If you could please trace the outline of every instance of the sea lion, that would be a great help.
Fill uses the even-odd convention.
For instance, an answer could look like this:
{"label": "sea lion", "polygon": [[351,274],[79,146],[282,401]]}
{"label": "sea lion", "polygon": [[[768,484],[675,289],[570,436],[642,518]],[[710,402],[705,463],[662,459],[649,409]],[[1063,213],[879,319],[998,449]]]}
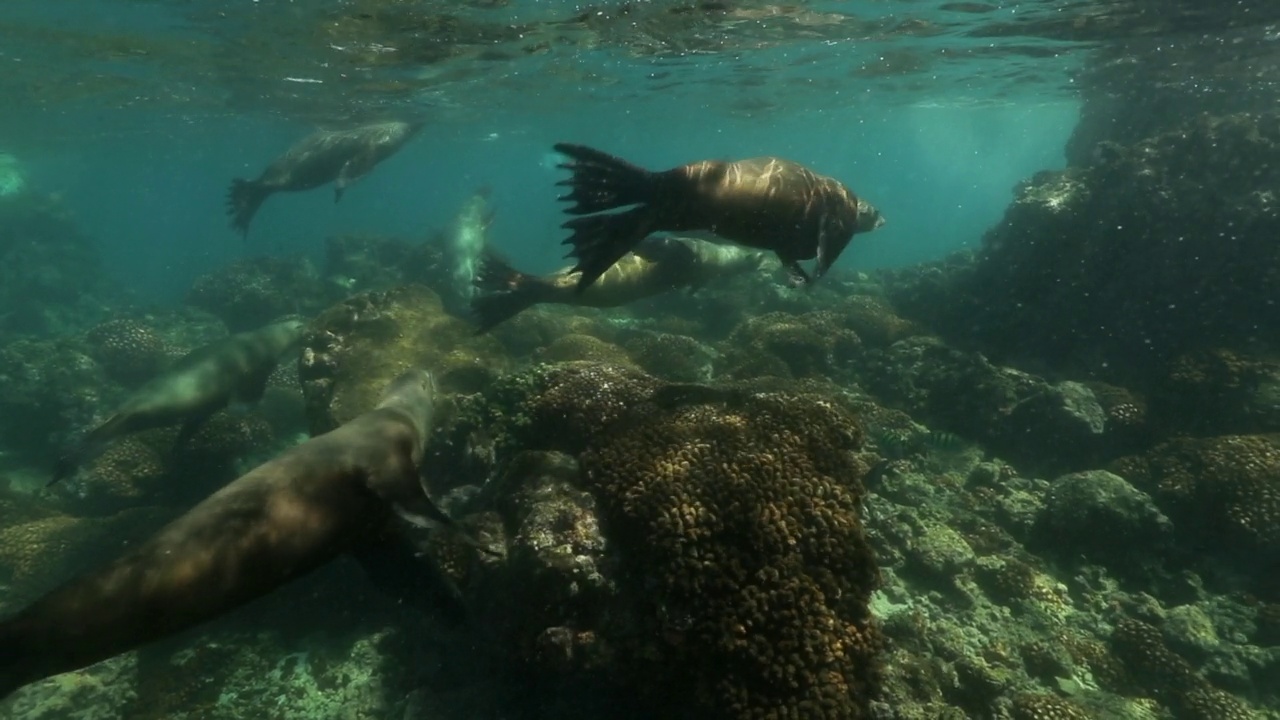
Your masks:
{"label": "sea lion", "polygon": [[300,343],[304,336],[306,324],[298,320],[288,320],[230,336],[196,349],[181,358],[172,366],[132,393],[112,416],[94,429],[74,448],[57,461],[50,484],[65,478],[113,439],[138,431],[183,423],[175,447],[189,439],[208,418],[234,400],[254,403],[262,397],[269,377],[276,367],[280,356]]}
{"label": "sea lion", "polygon": [[[870,232],[885,223],[879,211],[835,179],[818,174],[800,164],[775,157],[758,157],[733,162],[705,160],[658,172],[650,171],[598,150],[581,145],[558,143],[553,148],[572,160],[559,166],[574,173],[571,178],[556,183],[573,189],[557,199],[576,203],[565,211],[571,215],[592,215],[569,220],[561,226],[574,231],[563,243],[573,246],[568,256],[578,258],[573,271],[581,272],[578,289],[585,289],[641,239],[656,231],[707,231],[741,245],[774,252],[788,270],[794,285],[809,284],[825,274],[856,232]],[[812,279],[800,266],[798,261],[817,258]],[[632,205],[637,207],[613,214],[591,214]]]}
{"label": "sea lion", "polygon": [[335,185],[334,202],[339,202],[347,187],[367,174],[380,162],[394,154],[424,126],[422,122],[391,121],[366,125],[343,131],[319,131],[298,142],[273,162],[255,180],[233,179],[227,198],[228,214],[232,216],[232,226],[246,237],[251,221],[264,200],[274,193],[310,190],[331,182]]}
{"label": "sea lion", "polygon": [[532,276],[515,270],[493,253],[486,254],[476,281],[477,287],[489,293],[472,299],[472,311],[478,326],[478,333],[484,333],[534,304],[551,303],[600,308],[621,306],[640,299],[683,288],[695,291],[712,280],[757,270],[766,260],[765,254],[691,238],[667,237],[649,237],[639,241],[633,249],[607,268],[594,283],[580,291],[581,272],[572,268],[565,268],[546,276]]}
{"label": "sea lion", "polygon": [[[375,409],[277,456],[217,491],[136,548],[109,564],[65,583],[0,623],[0,699],[28,683],[89,665],[220,616],[318,568],[343,553],[374,555],[397,513],[420,523],[453,525],[428,496],[421,481],[420,465],[435,413],[436,389],[429,373],[413,369],[393,380]],[[398,584],[421,583],[421,576],[402,572]]]}

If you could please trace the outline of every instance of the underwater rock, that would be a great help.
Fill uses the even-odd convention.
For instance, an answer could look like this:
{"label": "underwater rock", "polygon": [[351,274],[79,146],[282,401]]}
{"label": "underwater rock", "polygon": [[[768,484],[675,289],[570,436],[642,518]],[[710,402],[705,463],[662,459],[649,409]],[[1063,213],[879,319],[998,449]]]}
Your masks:
{"label": "underwater rock", "polygon": [[312,315],[324,306],[324,292],[318,273],[306,257],[283,257],[257,256],[240,260],[196,278],[186,297],[187,304],[220,317],[232,333],[253,330],[288,314]]}
{"label": "underwater rock", "polygon": [[626,687],[650,715],[745,719],[784,715],[811,718],[866,718],[878,677],[880,641],[865,606],[878,577],[859,518],[861,431],[854,417],[819,396],[709,388],[668,393],[668,385],[637,370],[586,362],[539,366],[500,380],[484,395],[463,404],[448,435],[465,436],[479,426],[498,436],[500,477],[482,491],[464,519],[497,513],[485,526],[508,529],[505,559],[476,558],[458,579],[487,624],[497,628],[546,687]]}
{"label": "underwater rock", "polygon": [[1217,349],[1196,351],[1179,357],[1172,363],[1166,376],[1156,384],[1152,394],[1153,409],[1168,431],[1208,435],[1242,434],[1280,432],[1280,353],[1268,356]]}
{"label": "underwater rock", "polygon": [[989,445],[997,454],[1036,472],[1068,471],[1086,468],[1095,463],[1107,448],[1106,413],[1089,387],[1070,381],[1052,384],[1036,376],[1015,369],[993,365],[982,354],[952,349],[936,338],[922,336],[903,340],[883,350],[869,350],[863,375],[869,391],[890,407],[899,407],[926,424]]}
{"label": "underwater rock", "polygon": [[894,306],[959,344],[977,347],[997,362],[1032,361],[1078,377],[1096,377],[1142,388],[1159,368],[1185,353],[1208,348],[1275,351],[1276,341],[1259,335],[1258,328],[1274,325],[1273,289],[1280,284],[1280,212],[1272,188],[1280,183],[1280,115],[1273,112],[1198,118],[1130,145],[1112,145],[1090,166],[1040,173],[1021,186],[1001,222],[986,235],[977,262],[955,271],[930,294],[908,280],[903,291],[889,287]]}
{"label": "underwater rock", "polygon": [[470,325],[445,313],[439,297],[422,285],[406,285],[384,292],[368,292],[353,296],[327,309],[313,321],[311,335],[304,341],[299,369],[312,435],[322,433],[372,408],[387,384],[405,369],[414,366],[430,369],[443,390],[474,393],[487,385],[508,363],[497,342],[487,336],[476,336]]}
{"label": "underwater rock", "polygon": [[798,315],[776,312],[750,317],[737,326],[720,346],[721,357],[716,367],[728,377],[749,378],[765,375],[788,378],[823,376],[834,379],[847,376],[852,366],[861,356],[861,340],[855,332],[839,327],[839,317],[834,312],[818,311]]}
{"label": "underwater rock", "polygon": [[[440,239],[414,243],[395,237],[361,234],[348,234],[326,238],[326,258],[323,272],[327,296],[333,303],[358,292],[384,291],[400,285],[413,284],[425,285],[438,294],[443,290],[453,290]],[[464,319],[467,313],[459,311],[466,303],[446,303],[446,309]]]}
{"label": "underwater rock", "polygon": [[104,312],[104,301],[117,299],[107,281],[95,244],[80,229],[58,197],[27,191],[0,200],[0,330],[25,334],[70,334],[96,322]]}
{"label": "underwater rock", "polygon": [[1199,557],[1205,573],[1229,573],[1232,567],[1241,573],[1237,580],[1251,587],[1251,591],[1271,600],[1280,599],[1280,588],[1272,579],[1280,560],[1280,434],[1203,438],[1181,438],[1162,443],[1144,454],[1125,457],[1113,463],[1111,469],[1153,497],[1158,506],[1174,523],[1178,546],[1195,552],[1189,558]]}
{"label": "underwater rock", "polygon": [[622,345],[632,362],[648,373],[665,380],[675,382],[709,382],[714,375],[713,362],[718,354],[714,350],[691,337],[679,334],[642,332],[631,334]]}
{"label": "underwater rock", "polygon": [[86,341],[90,355],[98,362],[109,377],[124,384],[135,385],[155,375],[171,360],[180,354],[153,327],[141,321],[129,318],[116,318],[97,325],[86,334]]}
{"label": "underwater rock", "polygon": [[572,333],[558,336],[546,346],[534,353],[534,359],[539,362],[565,362],[586,361],[625,366],[634,366],[626,351],[616,345],[590,335]]}
{"label": "underwater rock", "polygon": [[1157,507],[1150,496],[1132,486],[1123,478],[1106,471],[1096,470],[1065,475],[1053,481],[1033,530],[1035,545],[1069,561],[1079,556],[1118,572],[1132,571],[1135,565],[1146,563],[1156,566],[1173,542],[1173,524]]}
{"label": "underwater rock", "polygon": [[96,411],[104,405],[111,386],[104,376],[101,367],[83,352],[78,342],[70,338],[52,340],[18,340],[0,348],[0,433],[5,438],[7,449],[29,457],[33,461],[46,462],[59,451],[68,434],[94,420]]}

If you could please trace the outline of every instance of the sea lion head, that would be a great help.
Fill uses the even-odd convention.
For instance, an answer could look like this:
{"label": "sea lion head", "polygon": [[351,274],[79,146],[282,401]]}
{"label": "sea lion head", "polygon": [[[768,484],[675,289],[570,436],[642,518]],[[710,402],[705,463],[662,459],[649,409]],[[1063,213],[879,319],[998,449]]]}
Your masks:
{"label": "sea lion head", "polygon": [[305,337],[308,326],[308,321],[301,319],[290,319],[273,324],[266,329],[266,334],[270,338],[269,342],[279,347],[279,352],[285,352],[291,350],[300,345]]}
{"label": "sea lion head", "polygon": [[412,368],[398,375],[384,390],[376,408],[394,408],[410,415],[418,428],[429,429],[435,411],[437,394],[437,388],[433,375],[425,369]]}
{"label": "sea lion head", "polygon": [[856,232],[870,232],[882,226],[886,221],[882,214],[872,204],[860,198],[857,201]]}

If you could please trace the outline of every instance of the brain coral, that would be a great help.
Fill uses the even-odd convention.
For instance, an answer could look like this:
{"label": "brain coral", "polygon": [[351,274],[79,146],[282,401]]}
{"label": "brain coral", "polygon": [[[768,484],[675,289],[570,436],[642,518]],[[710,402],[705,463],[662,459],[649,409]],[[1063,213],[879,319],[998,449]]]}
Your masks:
{"label": "brain coral", "polygon": [[158,372],[169,358],[170,348],[163,338],[151,327],[134,319],[119,318],[104,322],[91,329],[86,335],[91,355],[113,379],[128,383],[144,380]]}
{"label": "brain coral", "polygon": [[861,429],[851,417],[825,400],[784,395],[732,393],[718,402],[693,402],[647,402],[636,406],[608,431],[599,435],[582,458],[587,486],[600,498],[605,520],[642,577],[646,599],[653,604],[666,649],[638,674],[668,693],[681,687],[714,718],[867,718],[867,703],[878,683],[878,635],[871,625],[866,603],[878,577],[858,515],[860,495],[859,470],[852,453],[861,443]]}
{"label": "brain coral", "polygon": [[1262,568],[1280,558],[1280,434],[1204,438],[1180,438],[1162,444],[1143,455],[1124,458],[1115,463],[1116,472],[1153,496],[1159,506],[1174,522],[1182,541],[1200,543],[1219,554],[1245,558],[1247,562]]}

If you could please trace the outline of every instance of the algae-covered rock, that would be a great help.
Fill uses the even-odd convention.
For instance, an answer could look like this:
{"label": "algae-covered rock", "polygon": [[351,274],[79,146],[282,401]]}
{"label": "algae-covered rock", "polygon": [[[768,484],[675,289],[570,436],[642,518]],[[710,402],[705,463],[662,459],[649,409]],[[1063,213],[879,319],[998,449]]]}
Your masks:
{"label": "algae-covered rock", "polygon": [[1054,481],[1036,521],[1036,541],[1067,558],[1082,555],[1092,562],[1118,569],[1144,558],[1152,559],[1173,544],[1173,526],[1148,494],[1134,487],[1123,478],[1107,471],[1089,471],[1063,476]]}
{"label": "algae-covered rock", "polygon": [[324,432],[373,408],[389,381],[411,365],[432,370],[441,389],[475,392],[488,377],[508,364],[497,342],[486,336],[477,336],[468,324],[447,314],[438,296],[423,285],[405,285],[383,292],[365,292],[347,299],[324,311],[313,323],[313,331],[303,345],[299,368],[312,434]]}

